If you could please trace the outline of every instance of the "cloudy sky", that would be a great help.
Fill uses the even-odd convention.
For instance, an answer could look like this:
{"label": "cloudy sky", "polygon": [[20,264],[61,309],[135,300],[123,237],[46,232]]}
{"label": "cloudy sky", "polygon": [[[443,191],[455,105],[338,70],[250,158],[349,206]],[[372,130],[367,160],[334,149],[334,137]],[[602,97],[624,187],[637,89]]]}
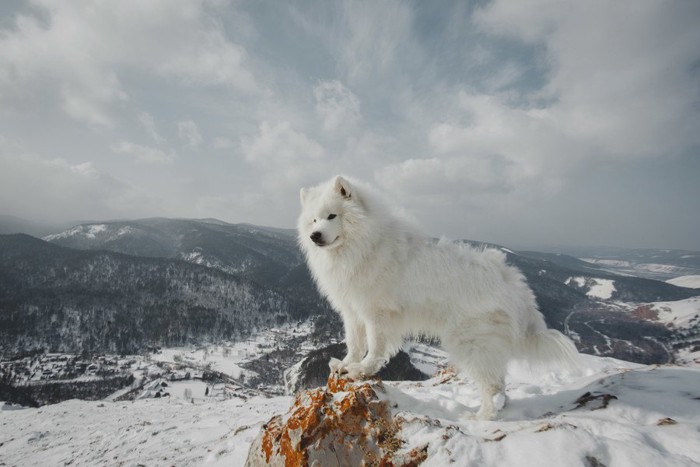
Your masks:
{"label": "cloudy sky", "polygon": [[314,1],[136,0],[92,1],[8,0],[0,3],[0,213],[41,221],[100,220],[154,216],[212,218],[292,228],[298,215],[298,188],[344,173],[374,183],[431,235],[492,241],[516,247],[551,245],[596,245],[700,249],[700,1],[639,0],[555,2],[550,0],[490,1]]}

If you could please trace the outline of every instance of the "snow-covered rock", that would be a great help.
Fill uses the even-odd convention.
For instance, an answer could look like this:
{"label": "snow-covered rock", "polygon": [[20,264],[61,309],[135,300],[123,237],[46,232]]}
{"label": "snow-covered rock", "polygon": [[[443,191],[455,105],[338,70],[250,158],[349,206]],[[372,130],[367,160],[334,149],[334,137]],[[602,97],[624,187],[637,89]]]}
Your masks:
{"label": "snow-covered rock", "polygon": [[251,446],[246,463],[247,467],[262,467],[274,465],[296,465],[349,466],[365,464],[370,465],[416,465],[425,459],[425,449],[402,449],[404,442],[397,437],[400,427],[392,415],[389,399],[385,398],[386,391],[380,381],[354,383],[344,379],[330,377],[327,386],[299,393],[288,414],[276,416],[266,423]]}
{"label": "snow-covered rock", "polygon": [[378,381],[354,383],[330,378],[327,386],[300,393],[287,413],[275,416],[264,425],[250,449],[247,465],[359,465],[363,461],[370,465],[450,465],[509,466],[613,465],[618,466],[658,465],[696,465],[700,460],[700,446],[697,442],[697,432],[700,427],[700,370],[680,367],[641,366],[613,360],[585,357],[587,365],[584,375],[549,374],[538,378],[516,370],[508,386],[510,401],[496,421],[482,422],[464,420],[461,415],[476,408],[477,390],[471,383],[447,372],[425,382],[382,383]]}

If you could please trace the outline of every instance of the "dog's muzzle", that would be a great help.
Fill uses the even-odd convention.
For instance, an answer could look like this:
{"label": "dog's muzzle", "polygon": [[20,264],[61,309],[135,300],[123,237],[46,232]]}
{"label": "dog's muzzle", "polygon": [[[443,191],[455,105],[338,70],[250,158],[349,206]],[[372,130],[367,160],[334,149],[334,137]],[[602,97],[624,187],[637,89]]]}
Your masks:
{"label": "dog's muzzle", "polygon": [[310,239],[317,245],[322,246],[324,243],[322,236],[322,233],[319,231],[315,231],[310,235]]}

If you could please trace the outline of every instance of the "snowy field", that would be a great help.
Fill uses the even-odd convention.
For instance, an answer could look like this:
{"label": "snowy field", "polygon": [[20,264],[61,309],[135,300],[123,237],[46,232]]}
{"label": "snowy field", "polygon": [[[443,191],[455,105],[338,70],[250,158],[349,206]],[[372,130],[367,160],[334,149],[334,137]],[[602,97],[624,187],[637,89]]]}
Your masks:
{"label": "snowy field", "polygon": [[[207,369],[220,372],[236,379],[247,379],[255,373],[238,365],[256,359],[268,353],[280,342],[294,338],[308,336],[311,332],[313,324],[310,320],[299,323],[286,325],[276,328],[262,331],[243,341],[214,345],[191,347],[164,348],[160,351],[150,355],[153,361],[169,363],[176,363],[200,369]],[[309,352],[309,348],[303,346],[298,350],[304,353]]]}
{"label": "snowy field", "polygon": [[[577,375],[562,372],[532,375],[515,368],[508,380],[509,403],[495,422],[464,421],[459,415],[478,407],[478,392],[470,381],[446,372],[428,381],[385,383],[387,390],[383,397],[392,400],[394,413],[405,419],[400,435],[411,446],[428,445],[428,460],[422,465],[535,466],[592,465],[623,466],[697,466],[700,462],[700,402],[700,370],[670,366],[643,366],[611,359],[583,356],[583,370]],[[0,463],[10,466],[59,465],[146,465],[150,466],[243,465],[249,446],[261,426],[275,414],[286,412],[292,397],[281,396],[270,398],[258,397],[192,404],[179,398],[148,399],[131,402],[91,402],[74,400],[36,409],[4,410],[0,415]]]}
{"label": "snowy field", "polygon": [[607,300],[611,298],[616,289],[614,284],[614,280],[607,279],[593,278],[588,279],[584,277],[579,276],[577,277],[569,277],[565,282],[566,285],[570,285],[574,284],[580,288],[585,287],[588,282],[589,289],[586,293],[586,295],[592,298],[597,298]]}
{"label": "snowy field", "polygon": [[682,276],[667,280],[668,283],[681,287],[700,289],[700,275],[685,275],[687,276]]}
{"label": "snowy field", "polygon": [[37,409],[8,410],[0,413],[0,465],[15,466],[98,466],[136,466],[140,464],[151,466],[242,465],[247,453],[248,446],[256,434],[260,425],[275,413],[285,410],[292,399],[286,397],[271,398],[233,399],[227,401],[207,404],[192,404],[178,398],[145,399],[132,402],[93,402],[73,400]]}
{"label": "snowy field", "polygon": [[675,327],[689,327],[700,322],[700,297],[694,297],[683,300],[666,302],[654,302],[649,305],[658,312],[658,318],[661,322],[672,325]]}

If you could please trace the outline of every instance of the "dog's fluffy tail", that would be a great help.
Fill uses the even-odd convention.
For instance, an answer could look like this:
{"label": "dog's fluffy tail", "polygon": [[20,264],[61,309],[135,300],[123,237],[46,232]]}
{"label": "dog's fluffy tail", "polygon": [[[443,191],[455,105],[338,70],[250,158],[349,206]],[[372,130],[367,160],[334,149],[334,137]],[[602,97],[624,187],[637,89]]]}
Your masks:
{"label": "dog's fluffy tail", "polygon": [[566,336],[557,330],[544,328],[530,331],[527,335],[523,344],[523,358],[530,364],[536,366],[551,364],[556,364],[565,366],[569,370],[575,371],[580,368],[579,354],[573,342]]}

